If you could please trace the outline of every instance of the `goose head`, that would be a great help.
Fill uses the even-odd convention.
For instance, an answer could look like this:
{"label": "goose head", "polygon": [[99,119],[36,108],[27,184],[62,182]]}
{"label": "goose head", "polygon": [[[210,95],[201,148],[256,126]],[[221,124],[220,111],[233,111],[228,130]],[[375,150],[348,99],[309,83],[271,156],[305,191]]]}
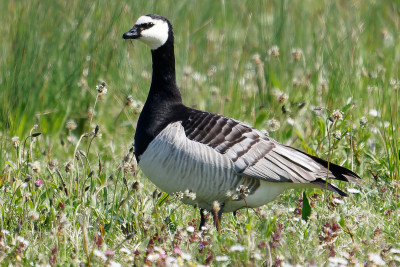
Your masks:
{"label": "goose head", "polygon": [[139,17],[132,29],[122,35],[124,39],[137,39],[143,42],[147,45],[153,50],[155,50],[164,45],[169,39],[173,38],[172,27],[170,22],[165,18],[161,16],[153,14],[150,14]]}

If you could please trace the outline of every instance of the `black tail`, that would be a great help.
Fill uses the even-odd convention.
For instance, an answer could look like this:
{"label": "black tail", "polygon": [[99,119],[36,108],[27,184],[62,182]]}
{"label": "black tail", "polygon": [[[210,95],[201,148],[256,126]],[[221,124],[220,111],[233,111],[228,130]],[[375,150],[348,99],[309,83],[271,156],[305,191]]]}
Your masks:
{"label": "black tail", "polygon": [[[357,179],[361,179],[357,174],[350,170],[341,166],[332,163],[322,159],[315,156],[310,155],[306,153],[296,149],[298,151],[308,156],[321,165],[326,168],[325,175],[331,179],[338,180],[353,183],[361,186]],[[342,191],[335,186],[324,180],[325,176],[317,179],[311,183],[327,189],[331,191],[335,192],[343,196],[347,196],[347,194]],[[329,172],[329,177],[328,175]]]}

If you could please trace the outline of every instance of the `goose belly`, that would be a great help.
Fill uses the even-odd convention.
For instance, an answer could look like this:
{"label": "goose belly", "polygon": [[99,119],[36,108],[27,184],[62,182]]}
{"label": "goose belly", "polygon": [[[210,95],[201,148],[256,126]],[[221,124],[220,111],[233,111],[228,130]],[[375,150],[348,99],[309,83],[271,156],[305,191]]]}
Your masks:
{"label": "goose belly", "polygon": [[146,150],[140,157],[139,165],[144,174],[158,187],[169,194],[190,190],[196,194],[196,198],[192,199],[184,197],[182,201],[188,204],[197,204],[202,208],[210,209],[212,202],[216,200],[223,202],[226,198],[226,193],[240,185],[241,179],[234,171],[233,163],[228,158],[205,145],[191,140],[187,138],[180,123],[175,123],[170,125],[159,134],[148,146]]}
{"label": "goose belly", "polygon": [[264,181],[260,181],[259,187],[252,193],[247,196],[245,200],[236,201],[232,201],[226,202],[225,209],[224,207],[224,212],[232,212],[245,207],[254,208],[264,205],[276,199],[278,195],[279,195],[284,191],[288,189],[309,188],[316,187],[312,184],[296,183],[275,182]]}

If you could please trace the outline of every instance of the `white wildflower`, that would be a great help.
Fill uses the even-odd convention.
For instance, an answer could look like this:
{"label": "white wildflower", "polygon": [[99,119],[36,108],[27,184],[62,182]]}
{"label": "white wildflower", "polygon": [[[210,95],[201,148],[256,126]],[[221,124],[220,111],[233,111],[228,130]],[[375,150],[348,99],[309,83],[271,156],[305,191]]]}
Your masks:
{"label": "white wildflower", "polygon": [[164,249],[160,247],[156,246],[154,247],[154,251],[162,255],[165,255],[166,254]]}
{"label": "white wildflower", "polygon": [[193,73],[193,68],[190,66],[185,66],[183,69],[183,73],[185,76],[189,76],[190,75]]}
{"label": "white wildflower", "polygon": [[268,127],[269,131],[273,132],[276,131],[280,128],[280,123],[279,121],[275,119],[272,119],[268,121]]}
{"label": "white wildflower", "polygon": [[166,259],[166,266],[179,266],[178,263],[178,262],[177,258],[170,256],[169,255]]}
{"label": "white wildflower", "polygon": [[226,255],[221,255],[223,256],[220,255],[218,256],[217,257],[216,255],[215,260],[219,262],[228,261],[229,259],[230,258]]}
{"label": "white wildflower", "polygon": [[338,120],[343,120],[343,112],[342,112],[339,110],[334,110],[332,113],[332,117],[333,117],[335,121]]}
{"label": "white wildflower", "polygon": [[294,120],[292,118],[288,117],[287,120],[286,120],[289,125],[294,126]]}
{"label": "white wildflower", "polygon": [[102,259],[104,261],[108,260],[107,259],[106,255],[102,252],[96,249],[93,250],[93,255],[97,257],[98,258]]}
{"label": "white wildflower", "polygon": [[29,185],[26,183],[22,183],[21,186],[22,189],[27,187]]}
{"label": "white wildflower", "polygon": [[361,126],[365,126],[367,124],[368,120],[364,115],[363,117],[361,117],[359,122]]}
{"label": "white wildflower", "polygon": [[347,265],[348,263],[347,259],[339,257],[330,257],[332,258],[328,258],[328,261],[333,264],[336,265]]}
{"label": "white wildflower", "polygon": [[385,262],[379,254],[375,253],[368,253],[368,259],[375,264],[379,266],[383,266],[387,264]]}
{"label": "white wildflower", "polygon": [[184,195],[182,192],[175,192],[174,194],[177,199],[182,199]]}
{"label": "white wildflower", "polygon": [[97,90],[99,94],[106,94],[108,90],[105,86],[107,85],[105,84],[107,83],[103,82],[99,85],[96,85],[96,90]]}
{"label": "white wildflower", "polygon": [[186,229],[187,232],[192,233],[196,230],[195,229],[193,226],[188,226]]}
{"label": "white wildflower", "polygon": [[39,215],[40,216],[38,212],[34,211],[30,211],[28,216],[31,221],[35,221],[39,219]]}
{"label": "white wildflower", "polygon": [[129,249],[125,248],[121,248],[119,251],[126,254],[131,254],[131,251]]}
{"label": "white wildflower", "polygon": [[334,198],[333,201],[334,203],[339,204],[343,204],[344,202],[344,201],[340,199]]}
{"label": "white wildflower", "polygon": [[195,200],[196,198],[196,193],[191,190],[187,189],[184,193],[186,197],[192,200]]}
{"label": "white wildflower", "polygon": [[63,213],[60,218],[60,219],[59,223],[61,227],[63,227],[67,228],[71,225],[70,221],[69,221],[64,213]]}
{"label": "white wildflower", "polygon": [[354,193],[359,193],[361,192],[357,189],[353,188],[348,188],[346,189],[349,193],[356,194]]}
{"label": "white wildflower", "polygon": [[68,120],[66,123],[66,128],[70,131],[75,130],[77,128],[77,124],[74,120],[70,119],[72,120]]}
{"label": "white wildflower", "polygon": [[39,173],[41,169],[40,164],[40,162],[36,161],[31,163],[31,167],[33,171],[33,172],[38,173]]}
{"label": "white wildflower", "polygon": [[333,132],[333,137],[338,140],[341,140],[341,131],[339,130],[337,130]]}
{"label": "white wildflower", "polygon": [[375,109],[370,109],[369,111],[369,115],[373,117],[377,117],[381,114]]}
{"label": "white wildflower", "polygon": [[14,148],[15,146],[15,148],[19,146],[20,143],[19,138],[18,136],[15,136],[11,138],[12,144]]}
{"label": "white wildflower", "polygon": [[232,200],[236,200],[240,197],[231,190],[228,190],[226,194],[226,196]]}
{"label": "white wildflower", "polygon": [[390,126],[390,122],[386,121],[385,121],[381,124],[384,128],[388,128]]}
{"label": "white wildflower", "polygon": [[276,98],[278,98],[278,102],[282,103],[287,102],[285,101],[289,98],[288,94],[284,93],[283,93]]}
{"label": "white wildflower", "polygon": [[5,229],[1,230],[1,233],[4,234],[10,235],[10,232],[7,230],[3,230]]}
{"label": "white wildflower", "polygon": [[302,55],[303,55],[303,53],[302,49],[298,48],[293,48],[291,51],[291,53],[295,61],[299,61],[300,60]]}
{"label": "white wildflower", "polygon": [[30,242],[24,238],[20,236],[17,236],[16,238],[16,242],[17,241],[24,244],[25,246],[29,246]]}
{"label": "white wildflower", "polygon": [[147,256],[147,260],[151,261],[149,262],[154,262],[158,260],[159,256],[160,255],[156,253],[152,253]]}
{"label": "white wildflower", "polygon": [[194,72],[192,76],[195,81],[199,82],[203,82],[207,80],[207,77],[204,75],[198,72]]}
{"label": "white wildflower", "polygon": [[111,267],[120,267],[123,266],[119,263],[111,260],[108,266]]}
{"label": "white wildflower", "polygon": [[263,255],[257,252],[254,252],[253,255],[254,259],[259,260],[263,259]]}
{"label": "white wildflower", "polygon": [[268,53],[270,56],[277,57],[281,54],[279,52],[279,47],[277,45],[273,45],[273,46],[269,48]]}
{"label": "white wildflower", "polygon": [[396,248],[391,248],[389,252],[395,254],[400,254],[400,249]]}
{"label": "white wildflower", "polygon": [[233,252],[238,251],[242,251],[244,250],[244,246],[243,246],[239,244],[235,245],[234,245],[230,247],[230,251]]}
{"label": "white wildflower", "polygon": [[240,196],[244,197],[244,198],[248,196],[249,192],[249,188],[248,187],[244,185],[240,185],[236,190],[240,195]]}
{"label": "white wildflower", "polygon": [[181,253],[180,256],[181,256],[183,260],[187,260],[188,261],[192,259],[190,258],[192,258],[190,254],[185,253]]}

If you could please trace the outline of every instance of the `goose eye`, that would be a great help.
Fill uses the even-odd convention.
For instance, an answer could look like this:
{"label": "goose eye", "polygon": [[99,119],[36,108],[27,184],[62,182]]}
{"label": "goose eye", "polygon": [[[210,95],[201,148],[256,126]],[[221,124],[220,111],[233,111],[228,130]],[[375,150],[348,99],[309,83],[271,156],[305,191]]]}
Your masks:
{"label": "goose eye", "polygon": [[140,25],[141,28],[143,29],[147,29],[152,27],[153,25],[154,27],[154,23],[150,22],[149,23],[145,23]]}

